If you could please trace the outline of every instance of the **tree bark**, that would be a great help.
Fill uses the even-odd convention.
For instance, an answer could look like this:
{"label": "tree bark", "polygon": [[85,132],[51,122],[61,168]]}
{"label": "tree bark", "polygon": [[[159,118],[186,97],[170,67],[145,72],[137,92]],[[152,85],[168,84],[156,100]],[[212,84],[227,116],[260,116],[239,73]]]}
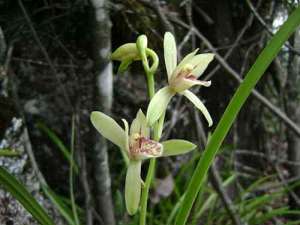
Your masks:
{"label": "tree bark", "polygon": [[[97,91],[96,96],[96,104],[101,106],[97,109],[109,114],[111,109],[113,84],[112,79],[112,63],[108,60],[111,52],[111,24],[107,5],[109,1],[107,0],[91,0],[91,4],[94,12],[94,21],[93,28],[94,34],[93,45],[95,68],[96,73],[95,82]],[[105,225],[115,225],[115,220],[111,192],[111,182],[109,168],[107,149],[107,144],[104,138],[100,137],[95,131],[95,143],[93,151],[94,169],[94,179],[96,183],[96,200],[97,210],[101,217]]]}
{"label": "tree bark", "polygon": [[[295,54],[291,53],[290,57],[288,71],[288,76],[286,92],[287,96],[286,102],[287,112],[291,119],[295,121],[300,126],[300,106],[299,102],[300,96],[300,89],[299,91],[300,83],[300,56]],[[298,163],[298,165],[290,165],[289,169],[290,177],[300,176],[300,138],[291,131],[289,129],[287,133],[288,149],[288,159],[293,162]],[[299,51],[300,49],[300,29],[298,28],[294,35],[294,48]],[[291,195],[290,200],[290,204],[292,208],[297,208],[297,201],[295,200],[295,196]],[[298,187],[294,189],[295,194],[300,198],[300,188]]]}

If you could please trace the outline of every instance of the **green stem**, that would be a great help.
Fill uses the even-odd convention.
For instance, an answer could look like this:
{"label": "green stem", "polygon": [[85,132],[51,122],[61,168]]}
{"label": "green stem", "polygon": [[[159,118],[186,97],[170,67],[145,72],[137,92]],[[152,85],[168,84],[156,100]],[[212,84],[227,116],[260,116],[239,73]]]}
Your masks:
{"label": "green stem", "polygon": [[140,218],[140,225],[146,225],[147,207],[147,203],[151,182],[154,176],[155,170],[156,161],[154,158],[150,160],[150,161],[146,178],[145,185],[142,191],[141,201]]}
{"label": "green stem", "polygon": [[154,97],[155,91],[155,87],[154,78],[154,74],[150,73],[147,73],[147,78],[148,94],[150,99],[152,99],[153,95]]}
{"label": "green stem", "polygon": [[285,42],[300,24],[300,7],[298,7],[289,17],[287,21],[282,26],[259,56],[234,95],[224,113],[213,134],[210,139],[202,156],[199,161],[189,184],[182,204],[176,218],[175,225],[182,225],[186,224],[188,217],[198,193],[203,183],[208,170],[213,161],[213,160],[236,117],[241,108],[247,99],[251,92],[272,61],[276,56]]}
{"label": "green stem", "polygon": [[[156,161],[153,157],[150,161],[148,169],[144,187],[143,187],[141,199],[140,218],[140,225],[146,225],[147,209],[147,205],[148,201],[149,191],[153,177],[154,177]],[[155,93],[155,87],[154,74],[157,68],[158,64],[158,60],[157,56],[155,52],[149,49],[146,49],[147,54],[152,58],[154,64],[149,69],[149,65],[146,57],[143,61],[143,66],[146,73],[147,80],[148,92],[150,100],[151,100]],[[157,123],[154,125],[153,138],[155,141],[159,141],[160,137],[160,126],[162,126],[162,123]]]}

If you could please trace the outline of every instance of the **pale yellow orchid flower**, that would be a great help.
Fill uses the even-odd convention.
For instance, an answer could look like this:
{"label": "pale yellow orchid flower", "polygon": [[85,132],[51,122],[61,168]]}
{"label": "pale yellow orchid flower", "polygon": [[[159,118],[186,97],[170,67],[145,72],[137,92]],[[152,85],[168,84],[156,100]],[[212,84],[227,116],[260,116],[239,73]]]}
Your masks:
{"label": "pale yellow orchid flower", "polygon": [[129,128],[127,121],[123,119],[125,129],[121,128],[115,120],[101,112],[95,111],[91,113],[91,121],[94,126],[101,135],[119,147],[123,155],[128,166],[127,171],[125,185],[125,197],[126,207],[129,214],[132,215],[136,213],[138,209],[140,200],[142,180],[141,177],[141,170],[142,160],[149,158],[153,158],[183,154],[195,149],[196,145],[187,141],[178,139],[168,140],[161,143],[150,139],[150,129],[147,124],[146,117],[140,109]]}
{"label": "pale yellow orchid flower", "polygon": [[207,109],[200,99],[192,92],[188,90],[190,88],[195,85],[199,85],[207,87],[211,86],[211,81],[204,81],[198,80],[214,57],[214,54],[209,53],[201,54],[196,54],[198,50],[195,51],[185,56],[181,62],[177,66],[177,55],[176,44],[174,36],[169,32],[167,32],[164,37],[164,56],[168,78],[168,83],[169,85],[159,90],[152,99],[148,107],[147,114],[147,120],[150,125],[154,124],[161,116],[166,110],[168,104],[173,96],[178,93],[186,97],[201,111],[208,122],[209,126],[212,126],[213,122],[211,117]]}

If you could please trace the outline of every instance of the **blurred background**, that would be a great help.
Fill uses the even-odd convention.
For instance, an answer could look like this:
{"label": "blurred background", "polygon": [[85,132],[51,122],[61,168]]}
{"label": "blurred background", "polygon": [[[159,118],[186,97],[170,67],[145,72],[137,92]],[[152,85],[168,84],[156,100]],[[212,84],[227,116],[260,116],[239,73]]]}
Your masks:
{"label": "blurred background", "polygon": [[[89,121],[89,113],[94,110],[102,110],[120,122],[121,117],[131,121],[140,107],[145,113],[148,101],[145,77],[140,62],[132,64],[129,70],[123,74],[117,74],[118,63],[112,63],[109,59],[111,52],[122,44],[135,41],[139,34],[147,34],[149,47],[155,50],[160,57],[159,69],[156,75],[156,90],[166,84],[166,72],[163,59],[163,34],[170,30],[176,38],[179,58],[199,47],[200,53],[211,52],[216,54],[215,60],[209,66],[202,78],[213,81],[210,88],[193,88],[194,92],[202,99],[212,115],[215,124],[210,130],[201,115],[192,105],[179,96],[173,98],[167,112],[163,138],[183,138],[198,144],[198,149],[189,155],[159,159],[155,179],[151,188],[148,212],[148,225],[173,224],[173,219],[181,199],[210,134],[214,129],[237,87],[261,51],[294,8],[300,3],[296,0],[151,0],[0,0],[0,165],[20,180],[50,214],[57,224],[70,224],[45,192],[45,185],[68,206],[70,201],[70,161],[74,163],[73,190],[79,213],[81,224],[125,225],[138,223],[138,217],[129,217],[126,211],[123,194],[126,168],[118,149],[101,138]],[[300,224],[300,61],[300,28],[298,28],[270,66],[240,113],[222,147],[194,205],[188,224],[197,225],[232,224],[236,225],[251,224]],[[37,224],[28,212],[7,192],[0,189],[0,225]],[[148,162],[144,162],[142,176],[145,177]],[[74,149],[74,161],[70,150]]]}

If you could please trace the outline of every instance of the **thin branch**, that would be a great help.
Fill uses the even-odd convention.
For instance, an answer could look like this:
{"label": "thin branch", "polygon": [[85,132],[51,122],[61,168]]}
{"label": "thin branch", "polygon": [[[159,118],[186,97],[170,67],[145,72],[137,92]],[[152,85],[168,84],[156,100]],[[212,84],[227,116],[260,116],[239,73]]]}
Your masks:
{"label": "thin branch", "polygon": [[199,15],[201,15],[204,20],[208,25],[212,25],[214,24],[214,20],[201,8],[194,2],[193,1],[193,6],[197,13],[198,11]]}
{"label": "thin branch", "polygon": [[157,15],[159,19],[165,30],[165,31],[169,31],[174,34],[175,33],[173,25],[170,22],[167,18],[165,14],[163,12],[160,6],[160,4],[159,0],[147,1],[149,0],[138,0],[147,7],[153,10]]}
{"label": "thin branch", "polygon": [[[86,160],[86,155],[83,148],[81,147],[80,136],[79,132],[76,133],[77,137],[78,153],[79,158],[80,172],[80,180],[82,184],[83,189],[85,198],[85,219],[86,225],[93,225],[93,205],[91,188],[89,182],[87,169]],[[80,117],[77,117],[75,122],[76,124],[76,129],[80,131]]]}
{"label": "thin branch", "polygon": [[[51,67],[51,65],[49,65],[49,63],[39,60],[27,59],[16,57],[15,56],[13,57],[12,58],[13,61],[18,61],[25,62],[29,64],[33,64],[41,66]],[[59,64],[55,65],[56,64],[52,65],[55,67],[62,68],[79,68],[79,66],[66,64]]]}
{"label": "thin branch", "polygon": [[278,165],[275,165],[275,168],[279,178],[281,182],[288,191],[290,194],[290,195],[298,206],[300,206],[300,200],[298,196],[292,189],[287,182]]}
{"label": "thin branch", "polygon": [[72,110],[73,112],[73,106],[65,88],[62,83],[61,78],[59,77],[55,67],[53,64],[47,51],[43,45],[38,35],[28,14],[22,1],[23,0],[18,0],[19,5],[30,29],[32,33],[34,38],[38,45],[41,50],[41,51],[49,65],[52,72],[57,80],[58,83],[61,89],[62,89],[63,95],[68,105]]}

